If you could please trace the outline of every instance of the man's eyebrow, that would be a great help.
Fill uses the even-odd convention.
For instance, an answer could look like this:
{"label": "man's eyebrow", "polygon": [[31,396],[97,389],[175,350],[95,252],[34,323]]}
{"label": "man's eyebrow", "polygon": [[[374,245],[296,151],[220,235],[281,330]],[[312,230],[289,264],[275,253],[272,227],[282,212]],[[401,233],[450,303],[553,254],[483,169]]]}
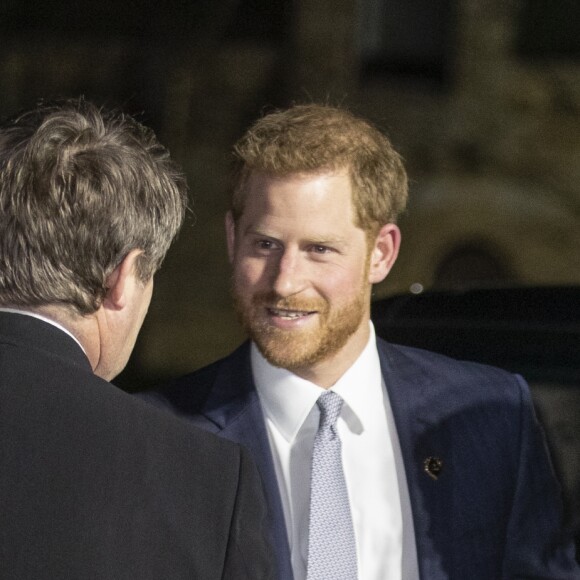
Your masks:
{"label": "man's eyebrow", "polygon": [[317,245],[342,245],[345,243],[345,239],[335,236],[318,236],[316,237],[312,237],[307,240],[309,243]]}
{"label": "man's eyebrow", "polygon": [[260,229],[261,228],[256,228],[251,225],[247,227],[243,233],[246,235],[253,235],[266,237],[274,239],[278,239],[274,235],[270,234],[265,231]]}

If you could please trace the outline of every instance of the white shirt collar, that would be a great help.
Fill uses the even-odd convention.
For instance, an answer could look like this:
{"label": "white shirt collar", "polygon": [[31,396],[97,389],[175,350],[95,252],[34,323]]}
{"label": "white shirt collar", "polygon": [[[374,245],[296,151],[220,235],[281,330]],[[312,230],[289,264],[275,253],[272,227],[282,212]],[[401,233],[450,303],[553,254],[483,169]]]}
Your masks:
{"label": "white shirt collar", "polygon": [[[265,414],[288,441],[293,441],[323,390],[313,383],[299,377],[287,370],[273,366],[263,357],[254,343],[252,343],[251,358],[254,380]],[[385,413],[382,391],[373,386],[381,384],[382,378],[374,328],[371,322],[369,341],[357,359],[331,389],[341,395],[345,402],[341,415],[353,432],[361,432],[367,420],[379,412]]]}
{"label": "white shirt collar", "polygon": [[40,320],[52,325],[56,327],[65,333],[73,339],[79,346],[83,351],[86,355],[86,352],[84,348],[77,338],[67,329],[55,321],[44,316],[31,311],[9,308],[0,307],[0,312],[4,312],[8,313],[19,314],[29,316]]}

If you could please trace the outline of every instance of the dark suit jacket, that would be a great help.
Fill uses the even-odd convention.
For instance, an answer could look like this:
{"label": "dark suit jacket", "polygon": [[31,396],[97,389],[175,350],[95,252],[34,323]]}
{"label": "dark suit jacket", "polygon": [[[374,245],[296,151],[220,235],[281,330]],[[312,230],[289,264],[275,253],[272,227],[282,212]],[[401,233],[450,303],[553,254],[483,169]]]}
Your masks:
{"label": "dark suit jacket", "polygon": [[[522,379],[495,368],[452,360],[433,353],[389,344],[379,339],[378,345],[382,369],[398,431],[412,507],[420,574],[423,580],[574,579],[580,578],[572,545],[562,533],[560,491],[553,474],[543,436],[534,416],[529,390]],[[210,366],[176,381],[155,397],[158,403],[171,406],[175,411],[188,416],[194,423],[248,447],[256,460],[263,479],[270,508],[271,527],[282,579],[289,580],[292,576],[281,502],[264,420],[252,377],[248,342],[230,356]],[[440,458],[443,466],[436,480],[424,470],[427,458]]]}
{"label": "dark suit jacket", "polygon": [[74,340],[56,327],[28,316],[0,312],[0,578],[14,580],[101,580],[189,580],[274,578],[271,553],[264,542],[265,509],[256,470],[246,452],[238,446],[200,430],[121,391],[95,376],[84,353]]}

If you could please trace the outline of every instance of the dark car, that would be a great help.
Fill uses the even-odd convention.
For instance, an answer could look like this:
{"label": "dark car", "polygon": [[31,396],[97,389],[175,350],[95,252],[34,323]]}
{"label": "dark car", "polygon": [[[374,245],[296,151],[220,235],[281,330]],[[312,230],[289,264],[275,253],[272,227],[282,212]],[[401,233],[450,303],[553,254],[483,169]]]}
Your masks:
{"label": "dark car", "polygon": [[538,414],[544,426],[554,462],[562,484],[568,520],[580,548],[580,287],[527,287],[521,288],[479,289],[460,291],[436,291],[390,297],[373,303],[372,316],[377,335],[391,342],[422,348],[460,359],[475,361],[501,367],[524,376],[530,385]]}

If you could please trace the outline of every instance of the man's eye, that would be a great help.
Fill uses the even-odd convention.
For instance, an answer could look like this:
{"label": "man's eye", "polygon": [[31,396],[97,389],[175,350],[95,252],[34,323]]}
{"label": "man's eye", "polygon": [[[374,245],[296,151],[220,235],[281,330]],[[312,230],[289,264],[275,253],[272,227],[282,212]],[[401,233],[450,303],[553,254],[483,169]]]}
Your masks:
{"label": "man's eye", "polygon": [[264,250],[268,250],[273,248],[274,247],[274,243],[272,241],[268,240],[259,240],[257,241],[256,242],[256,247],[259,249]]}
{"label": "man's eye", "polygon": [[312,247],[312,251],[317,254],[324,254],[328,253],[332,250],[331,249],[325,246],[321,245],[316,245]]}

